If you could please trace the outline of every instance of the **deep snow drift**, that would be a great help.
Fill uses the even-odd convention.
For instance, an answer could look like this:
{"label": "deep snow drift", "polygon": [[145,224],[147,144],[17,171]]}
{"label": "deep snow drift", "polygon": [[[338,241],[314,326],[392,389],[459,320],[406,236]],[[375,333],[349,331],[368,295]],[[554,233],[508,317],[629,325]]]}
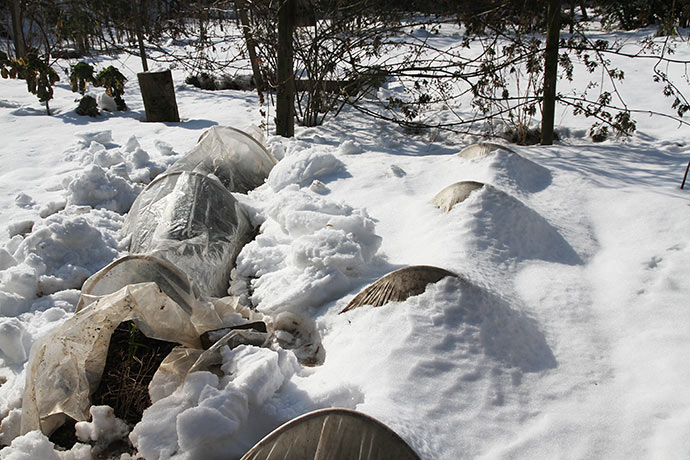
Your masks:
{"label": "deep snow drift", "polygon": [[[678,188],[689,153],[688,128],[640,118],[636,137],[594,144],[581,136],[584,122],[561,115],[564,139],[552,147],[511,147],[472,159],[456,155],[474,139],[433,130],[413,136],[348,111],[319,128],[298,129],[295,139],[267,137],[267,147],[279,161],[264,185],[247,194],[235,194],[261,232],[240,252],[229,290],[250,300],[261,314],[314,323],[326,354],[322,365],[304,368],[289,349],[243,346],[223,352],[222,375],[194,373],[178,388],[152,388],[154,403],[128,437],[147,459],[237,458],[264,435],[289,419],[320,407],[346,407],[373,415],[401,435],[423,459],[494,458],[687,458],[690,453],[690,371],[686,356],[690,349],[688,192]],[[103,407],[92,407],[93,420],[76,425],[80,442],[71,451],[59,452],[37,431],[18,437],[25,366],[31,344],[72,315],[84,279],[123,254],[126,244],[120,232],[126,213],[142,187],[194,146],[200,134],[211,125],[226,125],[242,129],[262,122],[255,95],[238,91],[204,92],[181,83],[185,75],[174,73],[182,123],[142,123],[143,107],[135,84],[129,82],[125,98],[131,110],[91,119],[75,116],[73,96],[64,82],[57,83],[53,117],[46,117],[20,81],[4,81],[0,87],[0,123],[3,127],[0,179],[0,420],[1,458],[86,459],[105,442],[103,432],[129,432]],[[461,275],[464,279],[447,278],[405,301],[338,314],[361,288],[396,268],[421,264],[437,266]],[[440,190],[462,180],[488,184],[445,213],[430,202]],[[631,94],[645,93],[648,81],[631,70],[622,87]],[[122,57],[130,82],[135,81],[136,62]],[[676,56],[690,57],[686,42]]]}

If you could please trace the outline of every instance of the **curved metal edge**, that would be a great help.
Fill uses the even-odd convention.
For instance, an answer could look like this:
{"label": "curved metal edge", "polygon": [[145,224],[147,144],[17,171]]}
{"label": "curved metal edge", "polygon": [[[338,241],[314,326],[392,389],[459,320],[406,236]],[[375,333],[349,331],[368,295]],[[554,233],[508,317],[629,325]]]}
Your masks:
{"label": "curved metal edge", "polygon": [[421,460],[419,456],[400,435],[382,422],[371,416],[361,412],[350,409],[342,408],[326,408],[312,411],[297,417],[287,422],[275,429],[263,438],[246,453],[242,456],[240,460],[250,460],[254,452],[264,447],[292,428],[301,424],[308,420],[319,418],[324,418],[331,415],[344,416],[356,419],[368,424],[373,425],[387,433],[394,439],[400,443],[413,459]]}

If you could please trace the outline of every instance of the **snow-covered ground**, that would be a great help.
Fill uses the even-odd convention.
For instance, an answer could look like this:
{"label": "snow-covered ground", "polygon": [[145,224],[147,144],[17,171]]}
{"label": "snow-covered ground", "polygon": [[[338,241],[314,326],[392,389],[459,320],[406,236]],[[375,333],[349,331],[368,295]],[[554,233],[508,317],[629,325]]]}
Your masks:
{"label": "snow-covered ground", "polygon": [[[289,351],[243,346],[223,353],[225,378],[208,373],[193,373],[177,391],[155,402],[129,436],[145,459],[202,459],[238,457],[261,437],[284,422],[318,407],[345,407],[371,414],[395,430],[425,459],[493,458],[635,459],[686,459],[690,457],[690,287],[689,190],[678,189],[690,154],[689,129],[667,120],[637,116],[638,132],[633,138],[594,144],[583,136],[587,123],[559,111],[562,139],[553,146],[509,146],[513,151],[467,160],[456,155],[473,139],[431,129],[414,135],[348,110],[318,128],[298,128],[293,140],[269,136],[265,145],[280,160],[264,185],[240,199],[262,231],[240,254],[230,291],[249,295],[260,312],[275,317],[287,311],[314,322],[326,352],[321,366],[303,368]],[[129,206],[144,185],[192,147],[205,129],[219,124],[244,129],[264,122],[254,93],[235,91],[206,92],[184,84],[184,73],[173,71],[181,123],[146,123],[136,81],[137,59],[122,57],[114,61],[129,77],[125,98],[130,110],[96,118],[80,117],[65,78],[57,84],[50,117],[20,81],[3,80],[0,86],[0,378],[0,438],[2,459],[90,459],[89,447],[79,443],[69,452],[57,452],[38,431],[18,437],[26,365],[31,343],[72,316],[84,279],[126,252],[120,230]],[[338,314],[360,289],[395,268],[422,264],[438,266],[461,275],[468,282],[447,278],[407,301]],[[620,87],[638,109],[667,111],[667,103],[638,62],[616,61],[628,76]],[[429,202],[446,185],[466,180],[488,183],[446,214]],[[121,435],[125,429],[102,408],[94,408],[94,422],[77,424],[80,440],[96,442],[100,428]],[[675,59],[690,59],[687,41],[679,45]],[[458,34],[439,35],[447,42]],[[383,90],[396,91],[394,80]]]}

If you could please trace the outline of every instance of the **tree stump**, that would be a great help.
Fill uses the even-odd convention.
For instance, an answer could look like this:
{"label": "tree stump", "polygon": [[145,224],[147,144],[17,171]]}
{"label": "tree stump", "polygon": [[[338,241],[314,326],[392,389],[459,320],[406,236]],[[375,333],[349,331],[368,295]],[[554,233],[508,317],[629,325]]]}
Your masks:
{"label": "tree stump", "polygon": [[172,77],[170,70],[163,71],[158,71],[142,72],[137,74],[138,79],[145,108],[147,122],[180,122]]}

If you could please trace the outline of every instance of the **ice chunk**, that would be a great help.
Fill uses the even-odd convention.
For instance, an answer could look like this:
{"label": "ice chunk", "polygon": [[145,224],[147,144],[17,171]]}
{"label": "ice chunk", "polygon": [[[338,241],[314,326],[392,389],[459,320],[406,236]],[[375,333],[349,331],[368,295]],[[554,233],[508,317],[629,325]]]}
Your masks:
{"label": "ice chunk", "polygon": [[330,191],[328,187],[322,182],[318,180],[314,180],[310,186],[309,189],[313,192],[321,195],[325,195],[329,193]]}
{"label": "ice chunk", "polygon": [[227,348],[223,353],[223,363],[222,370],[232,377],[232,384],[248,397],[249,403],[256,406],[261,405],[277,391],[283,383],[285,377],[282,373],[279,364],[278,353],[272,350],[248,345],[241,345],[234,349]]}
{"label": "ice chunk", "polygon": [[17,235],[24,236],[28,234],[32,231],[34,224],[34,220],[24,220],[20,221],[12,222],[8,225],[8,231],[10,238],[11,238]]}
{"label": "ice chunk", "polygon": [[391,165],[387,173],[386,174],[392,177],[397,177],[401,178],[407,175],[406,171],[400,167],[396,165],[392,164],[394,165]]}
{"label": "ice chunk", "polygon": [[42,207],[39,212],[39,216],[42,218],[46,218],[53,214],[54,214],[62,210],[66,207],[66,200],[62,199],[58,199],[60,200],[51,201]]}
{"label": "ice chunk", "polygon": [[20,264],[9,268],[0,274],[0,290],[13,294],[26,299],[32,299],[36,297],[38,290],[38,277],[35,269],[24,264]]}
{"label": "ice chunk", "polygon": [[34,205],[35,205],[35,203],[32,197],[25,193],[21,192],[15,197],[15,204],[20,207],[24,208],[28,208]]}
{"label": "ice chunk", "polygon": [[350,155],[359,154],[363,152],[362,148],[359,144],[352,140],[347,140],[340,144],[338,148],[337,153],[343,155]]}
{"label": "ice chunk", "polygon": [[91,422],[82,421],[76,423],[75,428],[77,439],[83,442],[94,441],[99,444],[106,445],[116,440],[121,439],[128,435],[130,430],[126,423],[122,420],[116,417],[112,408],[108,406],[91,406],[90,411],[92,418]]}
{"label": "ice chunk", "polygon": [[155,140],[154,145],[156,148],[161,154],[161,155],[168,156],[175,155],[176,153],[172,145],[162,140]]}
{"label": "ice chunk", "polygon": [[102,149],[94,153],[94,164],[95,164],[104,168],[108,168],[112,166],[123,162],[124,159],[120,152],[116,150],[108,150]]}
{"label": "ice chunk", "polygon": [[9,411],[6,417],[3,418],[0,427],[0,445],[8,445],[21,434],[21,409],[14,408]]}
{"label": "ice chunk", "polygon": [[0,248],[0,271],[5,270],[10,267],[17,265],[17,260],[4,248]]}
{"label": "ice chunk", "polygon": [[0,318],[0,351],[6,360],[11,363],[21,363],[27,360],[28,355],[28,351],[31,345],[31,338],[23,324],[18,318]]}
{"label": "ice chunk", "polygon": [[0,290],[0,316],[17,316],[22,313],[27,312],[31,305],[30,301],[16,294],[7,292]]}
{"label": "ice chunk", "polygon": [[23,436],[15,438],[10,446],[0,450],[0,459],[5,460],[61,460],[57,452],[53,449],[53,445],[44,434],[38,431],[32,431]]}
{"label": "ice chunk", "polygon": [[129,153],[133,152],[140,147],[138,140],[135,135],[133,135],[129,137],[129,138],[122,149],[124,152]]}
{"label": "ice chunk", "polygon": [[324,182],[331,176],[346,172],[345,165],[332,154],[313,150],[305,150],[305,151],[288,156],[279,162],[269,175],[268,182],[271,187],[274,191],[279,191],[291,184],[297,184],[301,186],[305,186],[311,184],[316,178]]}

